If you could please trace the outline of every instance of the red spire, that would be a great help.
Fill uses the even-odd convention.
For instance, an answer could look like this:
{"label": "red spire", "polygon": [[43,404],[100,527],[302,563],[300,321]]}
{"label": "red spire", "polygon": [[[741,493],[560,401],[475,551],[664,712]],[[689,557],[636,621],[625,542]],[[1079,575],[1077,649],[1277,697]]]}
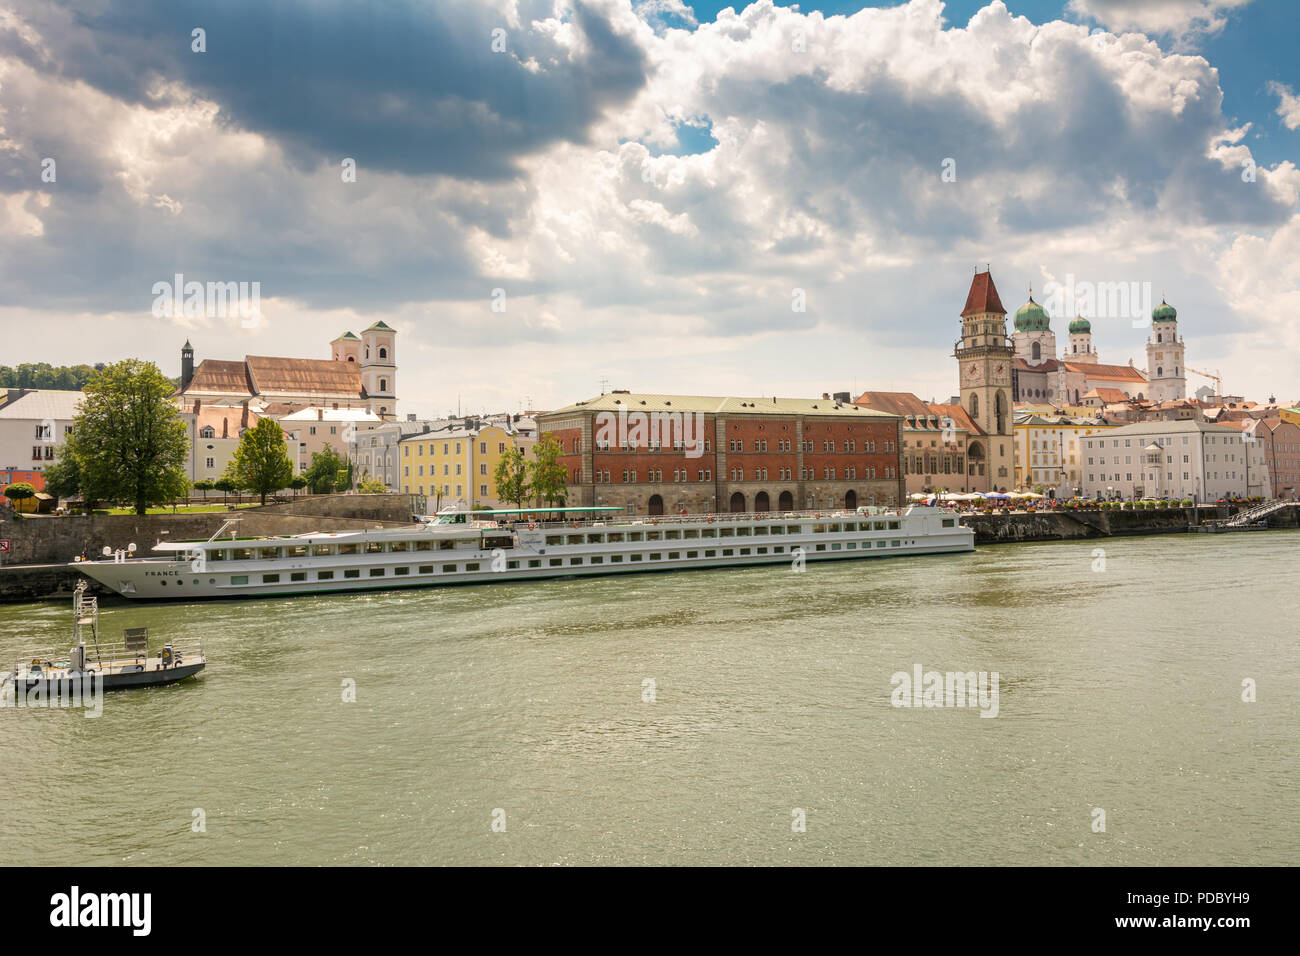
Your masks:
{"label": "red spire", "polygon": [[961,314],[964,317],[972,314],[991,313],[1006,315],[1006,311],[1003,307],[989,271],[975,274],[968,295],[965,306]]}

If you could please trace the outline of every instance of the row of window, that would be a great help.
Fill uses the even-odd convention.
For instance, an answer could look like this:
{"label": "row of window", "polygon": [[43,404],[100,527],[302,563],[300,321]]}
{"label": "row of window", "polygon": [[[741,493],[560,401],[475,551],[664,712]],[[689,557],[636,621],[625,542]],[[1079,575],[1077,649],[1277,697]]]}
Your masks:
{"label": "row of window", "polygon": [[[671,560],[745,556],[793,553],[798,546],[792,546],[788,553],[785,545],[772,545],[698,550],[642,553],[521,559],[507,560],[505,570],[570,567]],[[393,577],[420,576],[479,572],[484,569],[484,562],[471,562],[388,568],[370,568],[364,576],[361,569],[327,570],[313,572],[267,573],[258,576],[261,584],[304,583],[312,580],[320,582],[385,578],[391,569]],[[894,548],[902,547],[902,539],[882,539],[875,541],[821,543],[811,548],[815,552],[829,552]],[[233,586],[249,585],[251,575],[233,575],[229,581]],[[177,586],[183,585],[183,580],[177,580]]]}
{"label": "row of window", "polygon": [[[795,535],[808,533],[808,527],[800,525],[738,525],[732,526],[655,530],[592,532],[573,534],[549,534],[544,540],[548,547],[590,544],[617,544],[627,542],[704,539],[791,534]],[[819,523],[811,525],[811,533],[847,533],[900,530],[899,519],[879,519],[868,521],[850,521]],[[944,518],[944,527],[955,525],[955,519]]]}
{"label": "row of window", "polygon": [[[768,439],[754,439],[749,442],[750,447],[746,449],[746,441],[742,439],[729,439],[728,451],[732,453],[743,453],[747,451],[760,453],[769,451]],[[663,443],[652,439],[644,446],[624,441],[618,445],[618,450],[625,452],[638,451],[658,452],[663,450]],[[876,440],[863,440],[861,453],[894,452],[897,444],[891,440],[882,441],[878,450]],[[777,452],[792,452],[794,441],[787,439],[777,439]],[[595,444],[596,450],[608,452],[614,450],[614,444],[608,439],[598,439]],[[843,453],[855,453],[859,451],[856,439],[846,439],[842,444]],[[581,454],[581,439],[573,439],[571,443],[572,452],[566,452],[563,442],[559,442],[561,453]],[[822,452],[837,453],[837,442],[833,440],[822,440]],[[800,442],[802,452],[813,454],[816,450],[813,439]],[[671,443],[672,451],[685,451],[685,443],[679,440]],[[711,440],[704,439],[704,453],[711,453]]]}
{"label": "row of window", "polygon": [[[416,449],[415,457],[425,457],[425,443],[403,443],[403,457],[411,458],[411,447]],[[450,448],[454,443],[455,449],[455,454],[459,455],[463,453],[463,443],[459,441],[452,442],[444,441],[442,445],[442,454],[445,456],[450,454]],[[479,441],[479,454],[488,455],[488,443],[484,441]],[[433,457],[436,453],[436,442],[428,442],[428,454]],[[506,450],[506,442],[502,441],[498,443],[498,454],[504,454]]]}

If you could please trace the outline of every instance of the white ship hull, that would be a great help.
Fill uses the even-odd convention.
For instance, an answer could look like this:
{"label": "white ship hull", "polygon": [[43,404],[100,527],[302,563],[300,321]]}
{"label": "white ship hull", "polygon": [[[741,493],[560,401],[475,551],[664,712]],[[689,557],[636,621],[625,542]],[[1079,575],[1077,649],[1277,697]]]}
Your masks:
{"label": "white ship hull", "polygon": [[726,515],[528,525],[506,527],[490,522],[273,538],[162,545],[173,557],[80,562],[75,567],[124,597],[135,600],[182,600],[263,597],[537,580],[572,577],[766,565],[972,552],[974,548],[974,530],[961,526],[952,513],[934,508],[912,507],[901,513],[870,515],[850,514]]}

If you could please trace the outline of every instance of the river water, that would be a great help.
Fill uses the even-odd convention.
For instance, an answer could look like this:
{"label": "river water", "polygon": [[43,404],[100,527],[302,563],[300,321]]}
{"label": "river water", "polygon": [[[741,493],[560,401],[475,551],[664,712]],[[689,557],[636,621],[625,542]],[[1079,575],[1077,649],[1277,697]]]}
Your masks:
{"label": "river water", "polygon": [[[261,601],[163,605],[104,604],[100,633],[119,641],[121,627],[149,626],[152,638],[202,636],[210,663],[205,676],[178,686],[108,695],[98,719],[75,710],[0,709],[0,830],[7,864],[1295,864],[1300,848],[1300,658],[1296,609],[1299,534],[1284,531],[982,547],[973,555],[809,564],[805,574],[775,567]],[[979,708],[892,707],[892,674],[924,670],[998,672],[997,717],[981,717]],[[22,647],[64,644],[70,634],[70,603],[0,606],[0,661],[7,670]],[[1257,701],[1242,702],[1244,679],[1255,681]]]}

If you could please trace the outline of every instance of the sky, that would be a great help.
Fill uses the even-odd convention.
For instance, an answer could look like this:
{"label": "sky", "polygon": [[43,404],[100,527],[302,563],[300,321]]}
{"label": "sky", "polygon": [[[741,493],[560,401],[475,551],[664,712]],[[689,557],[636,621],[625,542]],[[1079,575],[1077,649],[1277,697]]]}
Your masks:
{"label": "sky", "polygon": [[[397,330],[399,410],[422,415],[557,407],[616,388],[669,393],[804,396],[836,391],[903,390],[943,401],[959,388],[952,351],[971,274],[988,264],[1008,312],[1062,284],[1131,283],[1176,306],[1190,368],[1222,373],[1225,393],[1300,400],[1300,72],[1294,52],[1300,5],[1289,0],[991,0],[726,5],[678,0],[226,0],[0,0],[0,365],[150,359],[174,377],[187,338],[200,359],[269,355],[328,358],[331,339],[382,320]],[[187,282],[243,282],[259,291],[256,313],[171,314],[158,290],[180,273]],[[1102,362],[1145,366],[1145,322],[1101,311],[1089,316]],[[1049,307],[1061,346],[1071,316]]]}

